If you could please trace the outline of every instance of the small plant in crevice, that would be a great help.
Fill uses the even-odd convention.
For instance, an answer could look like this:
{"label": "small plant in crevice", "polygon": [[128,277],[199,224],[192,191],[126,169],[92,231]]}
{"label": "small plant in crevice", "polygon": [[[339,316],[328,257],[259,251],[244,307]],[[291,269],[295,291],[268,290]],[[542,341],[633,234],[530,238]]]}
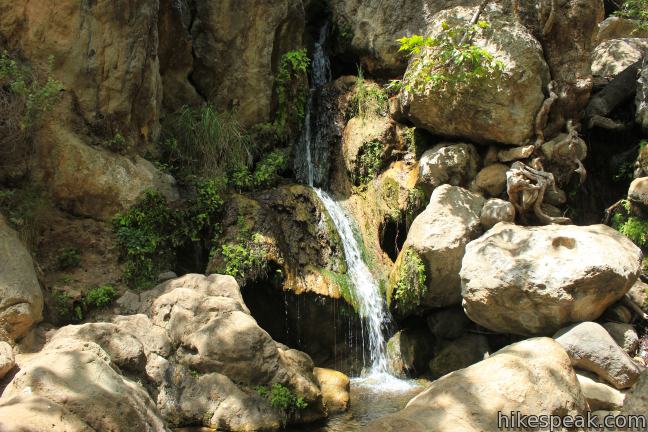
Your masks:
{"label": "small plant in crevice", "polygon": [[266,398],[272,407],[281,411],[287,415],[293,414],[299,410],[302,410],[308,407],[308,403],[304,400],[303,396],[298,395],[294,393],[288,388],[282,384],[276,383],[269,388],[264,386],[258,386],[255,389],[260,396]]}
{"label": "small plant in crevice", "polygon": [[287,51],[281,57],[278,70],[275,79],[275,92],[277,99],[277,110],[275,118],[272,124],[272,128],[280,141],[286,143],[298,136],[303,123],[308,96],[308,81],[307,76],[310,60],[305,49]]}
{"label": "small plant in crevice", "polygon": [[57,270],[66,270],[78,267],[80,265],[81,257],[81,251],[77,248],[67,248],[60,250],[57,259]]}
{"label": "small plant in crevice", "polygon": [[378,140],[374,140],[364,144],[358,152],[358,154],[355,165],[355,169],[352,175],[352,181],[357,186],[361,186],[365,185],[375,178],[384,164],[383,159],[383,154],[384,144]]}
{"label": "small plant in crevice", "polygon": [[103,142],[104,147],[115,153],[124,154],[128,151],[128,143],[125,137],[121,133],[116,133],[113,137]]}
{"label": "small plant in crevice", "polygon": [[84,298],[84,302],[88,307],[102,308],[107,306],[113,302],[117,296],[117,292],[113,286],[109,284],[105,284],[100,286],[94,287],[88,290]]}
{"label": "small plant in crevice", "polygon": [[427,278],[425,264],[417,252],[410,248],[406,250],[401,262],[396,281],[391,296],[391,302],[396,305],[397,309],[404,315],[415,310],[420,304],[427,292],[426,280]]}
{"label": "small plant in crevice", "polygon": [[400,46],[399,51],[404,52],[411,61],[403,80],[393,80],[388,86],[388,90],[394,92],[404,89],[408,92],[418,94],[430,91],[441,92],[451,95],[456,95],[477,85],[484,86],[493,86],[503,74],[505,69],[504,63],[482,47],[473,44],[473,39],[490,28],[490,23],[482,20],[471,26],[461,25],[454,26],[445,21],[442,22],[439,34],[435,37],[415,35],[398,39]]}
{"label": "small plant in crevice", "polygon": [[640,218],[631,214],[631,205],[629,201],[623,200],[620,205],[612,216],[611,225],[615,229],[627,237],[639,247],[643,249],[648,248],[648,220]]}
{"label": "small plant in crevice", "polygon": [[357,116],[363,119],[373,116],[385,116],[388,110],[387,105],[388,97],[386,92],[383,88],[376,84],[366,82],[364,78],[364,73],[362,67],[358,66],[358,75],[357,75],[353,94],[351,98],[349,110],[347,116],[352,117]]}
{"label": "small plant in crevice", "polygon": [[220,252],[223,257],[225,267],[223,272],[240,280],[242,280],[253,274],[255,275],[263,272],[266,268],[268,261],[266,257],[266,253],[263,248],[263,242],[261,234],[257,233],[253,233],[251,238],[247,239],[240,236],[238,242],[222,244]]}

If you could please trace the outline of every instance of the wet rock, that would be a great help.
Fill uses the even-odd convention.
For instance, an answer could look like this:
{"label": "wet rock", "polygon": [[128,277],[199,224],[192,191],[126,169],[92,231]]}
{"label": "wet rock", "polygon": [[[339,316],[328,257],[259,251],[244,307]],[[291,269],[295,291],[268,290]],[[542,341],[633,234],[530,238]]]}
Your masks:
{"label": "wet rock", "polygon": [[416,376],[425,372],[432,350],[432,338],[427,332],[420,330],[414,330],[406,329],[398,332],[387,342],[387,356],[390,370],[396,375],[403,378],[411,376]]}
{"label": "wet rock", "polygon": [[356,184],[364,183],[376,176],[378,169],[383,165],[383,160],[388,156],[390,144],[394,141],[394,125],[388,117],[370,116],[366,118],[354,117],[348,122],[343,132],[342,150],[345,166],[352,180]]}
{"label": "wet rock", "polygon": [[596,47],[592,55],[592,72],[594,76],[614,77],[629,66],[642,59],[645,51],[648,47],[648,39],[632,38],[625,38],[621,39],[616,39],[606,40]]}
{"label": "wet rock", "polygon": [[469,325],[470,321],[464,313],[462,309],[458,308],[448,308],[439,311],[435,311],[427,317],[427,325],[433,336],[439,339],[453,340],[462,336]]}
{"label": "wet rock", "polygon": [[445,376],[434,382],[423,392],[410,401],[403,410],[374,421],[365,427],[364,431],[401,431],[422,432],[426,431],[461,432],[497,431],[498,413],[519,412],[523,414],[542,414],[564,416],[584,415],[588,408],[569,359],[560,345],[548,338],[535,338],[516,343],[499,351],[487,359],[469,367]]}
{"label": "wet rock", "polygon": [[437,352],[429,363],[429,369],[433,378],[439,378],[457,370],[462,369],[479,362],[483,360],[490,350],[486,337],[481,335],[465,335],[455,340],[445,343],[439,351]]}
{"label": "wet rock", "polygon": [[596,323],[590,322],[583,322],[560,330],[553,338],[561,344],[568,354],[574,366],[594,373],[618,389],[630,388],[637,380],[643,369],[633,362],[631,358],[618,346],[614,340],[603,327]]}
{"label": "wet rock", "polygon": [[596,319],[630,289],[640,274],[642,253],[632,242],[614,230],[604,225],[523,227],[501,222],[480,238],[467,245],[461,271],[463,306],[469,318],[481,325],[498,332],[526,335],[551,334],[570,323]]}
{"label": "wet rock", "polygon": [[459,144],[441,143],[431,149],[424,152],[419,162],[419,184],[421,184],[429,190],[431,190],[443,184],[449,184],[455,186],[463,186],[468,184],[477,174],[481,161],[476,149],[472,144],[458,143]]}
{"label": "wet rock", "polygon": [[322,368],[315,368],[314,373],[316,380],[322,391],[322,400],[329,414],[344,412],[348,410],[349,404],[350,380],[348,376],[338,371]]}
{"label": "wet rock", "polygon": [[0,340],[21,338],[36,323],[42,319],[43,305],[43,297],[30,253],[19,239],[17,232],[12,229],[0,214]]}
{"label": "wet rock", "polygon": [[494,199],[490,199],[485,203],[480,216],[480,220],[484,230],[488,230],[500,222],[514,223],[516,214],[514,206],[510,202],[495,198]]}
{"label": "wet rock", "polygon": [[[466,245],[473,239],[479,236],[482,231],[479,216],[485,200],[478,195],[456,186],[444,185],[434,190],[428,206],[413,222],[405,242],[390,276],[387,292],[387,297],[392,307],[400,314],[406,315],[414,312],[419,308],[425,309],[442,307],[459,304],[461,300],[459,272]],[[416,283],[406,282],[412,280]]]}
{"label": "wet rock", "polygon": [[635,353],[639,345],[639,337],[636,330],[632,325],[623,323],[605,323],[603,326],[614,340],[625,352],[631,356]]}
{"label": "wet rock", "polygon": [[509,168],[503,164],[495,163],[484,168],[478,173],[475,179],[475,185],[479,191],[481,191],[491,197],[498,197],[506,190],[506,173]]}

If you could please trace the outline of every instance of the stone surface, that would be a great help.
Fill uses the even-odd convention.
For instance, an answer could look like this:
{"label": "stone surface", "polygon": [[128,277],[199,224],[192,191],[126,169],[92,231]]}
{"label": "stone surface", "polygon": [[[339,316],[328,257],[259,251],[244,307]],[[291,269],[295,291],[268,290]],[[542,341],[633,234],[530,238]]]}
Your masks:
{"label": "stone surface", "polygon": [[599,24],[598,33],[596,39],[596,46],[603,42],[610,39],[616,39],[636,37],[637,38],[644,38],[648,37],[648,30],[642,30],[638,28],[635,20],[614,16],[610,16]]}
{"label": "stone surface", "polygon": [[641,205],[648,207],[648,177],[641,177],[633,180],[629,186],[628,195],[628,200]]}
{"label": "stone surface", "polygon": [[0,341],[0,380],[14,367],[15,361],[12,347],[8,343],[4,341]]}
{"label": "stone surface", "polygon": [[81,5],[76,1],[65,0],[55,4],[40,0],[30,4],[6,2],[0,6],[0,33],[10,49],[19,48],[24,56],[35,64],[46,65],[50,56],[54,57],[53,76],[63,82],[66,91],[73,95],[76,109],[86,123],[101,130],[110,125],[109,135],[120,133],[128,138],[141,143],[143,150],[156,140],[159,133],[159,112],[162,95],[162,88],[159,73],[157,21],[160,3],[156,0],[133,2],[126,0],[107,1],[101,0]]}
{"label": "stone surface", "polygon": [[625,394],[603,383],[601,383],[587,376],[577,373],[577,377],[580,385],[591,411],[603,410],[610,411],[619,410],[623,405],[625,397]]}
{"label": "stone surface", "polygon": [[502,162],[509,162],[529,158],[533,153],[536,148],[532,145],[503,150],[498,153],[498,159]]}
{"label": "stone surface", "polygon": [[468,184],[477,174],[481,161],[476,149],[472,144],[458,143],[459,144],[442,143],[437,145],[433,148],[424,152],[419,161],[419,183],[428,189],[431,190],[443,184],[449,184],[455,186],[463,186]]}
{"label": "stone surface", "polygon": [[0,400],[0,430],[53,430],[86,431],[95,430],[146,431],[151,432],[168,431],[154,403],[141,385],[125,378],[112,368],[110,357],[97,344],[71,339],[60,339],[57,344],[46,348],[40,353],[19,364],[20,370],[5,389]]}
{"label": "stone surface", "polygon": [[621,412],[624,415],[641,415],[645,416],[648,411],[648,371],[644,371],[637,382],[626,396],[625,402]]}
{"label": "stone surface", "polygon": [[596,76],[610,77],[615,76],[642,58],[645,51],[648,47],[648,39],[634,38],[625,38],[621,39],[616,39],[606,40],[596,47],[592,55],[592,73]]}
{"label": "stone surface", "polygon": [[612,304],[621,298],[631,288],[641,271],[642,253],[632,242],[614,230],[604,225],[523,227],[501,222],[479,239],[468,244],[461,269],[462,292],[464,310],[472,320],[494,331],[526,335],[552,334],[562,327],[570,323],[596,319]]}
{"label": "stone surface", "polygon": [[30,327],[42,319],[43,305],[43,296],[30,253],[20,240],[17,234],[0,214],[0,340],[19,338],[27,333]]}
{"label": "stone surface", "polygon": [[402,378],[416,376],[420,375],[426,371],[427,364],[432,352],[432,336],[423,330],[404,329],[398,332],[390,338],[387,344],[387,356],[389,368],[393,374]]}
{"label": "stone surface", "polygon": [[[485,49],[505,64],[505,75],[497,80],[497,85],[476,84],[459,95],[433,89],[412,92],[404,90],[398,95],[404,114],[416,125],[436,134],[464,138],[474,142],[494,141],[514,145],[522,145],[533,136],[533,126],[536,115],[544,99],[543,89],[549,80],[549,73],[542,54],[542,47],[520,23],[504,13],[505,6],[490,4],[481,17],[490,22],[491,27],[473,39],[474,44]],[[474,12],[474,8],[457,7],[439,13],[432,18],[438,24],[445,20],[451,25],[459,20],[464,23],[470,20]],[[403,81],[408,84],[420,73],[415,63],[411,61]],[[440,30],[435,25],[431,30],[433,36]],[[429,55],[424,52],[423,57]]]}
{"label": "stone surface", "polygon": [[475,185],[479,191],[483,192],[486,195],[492,197],[498,197],[506,190],[506,173],[508,170],[508,166],[500,163],[496,163],[487,166],[478,173],[475,179]]}
{"label": "stone surface", "polygon": [[560,330],[553,338],[562,345],[570,357],[574,366],[594,373],[618,389],[629,388],[636,382],[643,368],[634,363],[632,359],[618,346],[614,340],[602,326],[593,322],[583,322]]}
{"label": "stone surface", "polygon": [[645,311],[648,309],[648,302],[647,304],[648,296],[648,284],[644,283],[639,279],[632,287],[628,293],[628,296],[640,307]]}
{"label": "stone surface", "polygon": [[144,191],[151,189],[159,190],[167,199],[174,201],[179,197],[174,178],[157,170],[152,163],[138,156],[130,158],[99,148],[87,146],[83,137],[60,125],[51,125],[41,135],[41,174],[53,197],[60,206],[76,215],[87,216],[99,219],[108,220],[118,212],[123,210],[134,204]]}
{"label": "stone surface", "polygon": [[439,378],[451,372],[468,367],[483,360],[489,351],[488,341],[485,336],[479,335],[468,334],[450,342],[445,343],[429,362],[429,368],[432,378]]}
{"label": "stone surface", "polygon": [[571,415],[584,414],[587,409],[587,405],[568,357],[560,345],[548,338],[538,338],[523,341],[500,350],[489,358],[467,368],[457,371],[434,382],[423,392],[410,401],[405,409],[372,422],[362,430],[369,432],[374,431],[394,432],[398,431],[419,432],[429,431],[450,432],[474,432],[498,430],[497,424],[498,412],[507,413],[518,411],[522,414]]}
{"label": "stone surface", "polygon": [[493,198],[486,201],[480,215],[480,220],[484,230],[488,230],[500,222],[514,223],[516,214],[514,205],[509,202],[501,199]]}
{"label": "stone surface", "polygon": [[371,116],[366,118],[354,117],[348,122],[343,132],[342,151],[345,167],[352,178],[363,175],[362,157],[372,145],[377,145],[380,149],[378,163],[380,163],[387,154],[389,145],[394,139],[394,125],[388,117]]}
{"label": "stone surface", "polygon": [[622,323],[605,323],[603,326],[610,335],[619,346],[624,349],[625,352],[631,356],[634,355],[639,345],[639,337],[633,325]]}
{"label": "stone surface", "polygon": [[461,308],[447,308],[431,313],[426,319],[429,330],[437,339],[445,339],[449,340],[456,339],[462,336],[469,325],[470,321]]}
{"label": "stone surface", "polygon": [[350,389],[350,381],[349,377],[342,373],[331,369],[319,368],[315,367],[313,372],[322,392],[322,399],[329,415],[347,411],[349,407]]}
{"label": "stone surface", "polygon": [[[641,72],[638,80],[636,96],[635,98],[636,114],[635,119],[638,125],[641,126],[644,132],[648,133],[648,56],[645,56],[642,66]],[[643,148],[640,154],[644,153]],[[645,170],[647,175],[648,174],[648,170]]]}
{"label": "stone surface", "polygon": [[[413,222],[390,277],[387,294],[391,305],[397,309],[412,310],[419,306],[426,308],[442,307],[459,304],[461,299],[459,272],[466,245],[482,233],[479,216],[485,200],[478,195],[456,186],[443,185],[434,190],[428,206]],[[398,304],[394,291],[402,275],[401,266],[407,267],[405,257],[410,248],[418,255],[425,265],[425,285],[419,303],[415,305]]]}

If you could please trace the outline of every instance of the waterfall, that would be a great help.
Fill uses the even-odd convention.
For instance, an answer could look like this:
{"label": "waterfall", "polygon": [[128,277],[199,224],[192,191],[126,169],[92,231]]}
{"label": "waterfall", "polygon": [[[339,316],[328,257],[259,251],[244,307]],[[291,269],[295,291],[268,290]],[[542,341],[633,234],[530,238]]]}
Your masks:
{"label": "waterfall", "polygon": [[359,313],[362,319],[363,344],[367,344],[371,362],[365,365],[364,378],[382,386],[401,387],[409,385],[389,375],[387,370],[386,343],[383,331],[392,321],[377,282],[363,259],[360,242],[353,229],[353,221],[340,204],[325,191],[316,185],[312,155],[312,149],[320,143],[313,142],[320,137],[313,128],[311,116],[316,93],[331,80],[330,62],[326,53],[326,39],[329,26],[325,24],[320,30],[318,39],[314,46],[311,68],[311,82],[310,95],[305,114],[304,125],[299,146],[302,150],[305,158],[307,183],[315,192],[331,218],[341,239],[350,281],[354,289],[354,295]]}

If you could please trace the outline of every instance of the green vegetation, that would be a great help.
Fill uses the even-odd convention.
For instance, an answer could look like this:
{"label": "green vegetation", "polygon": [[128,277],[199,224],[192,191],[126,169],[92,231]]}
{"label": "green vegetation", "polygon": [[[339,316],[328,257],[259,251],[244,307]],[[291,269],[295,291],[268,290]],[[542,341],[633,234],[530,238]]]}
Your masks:
{"label": "green vegetation", "polygon": [[375,84],[367,84],[365,80],[362,68],[358,65],[358,72],[353,95],[350,101],[349,117],[358,116],[363,119],[376,115],[381,116],[386,115],[388,107],[387,106],[388,97],[386,91],[381,87]]}
{"label": "green vegetation", "polygon": [[98,308],[102,308],[108,306],[117,297],[117,293],[113,286],[109,284],[103,285],[91,288],[86,294],[84,301],[86,305],[91,306]]}
{"label": "green vegetation", "polygon": [[624,162],[619,168],[617,172],[613,177],[614,182],[628,182],[632,181],[633,177],[634,167],[634,163],[630,162]]}
{"label": "green vegetation", "polygon": [[57,259],[57,266],[58,270],[66,270],[78,267],[80,264],[81,254],[79,248],[66,248],[61,250]]}
{"label": "green vegetation", "polygon": [[0,86],[2,93],[2,99],[11,99],[11,106],[3,107],[7,112],[2,114],[9,116],[19,115],[19,125],[21,132],[31,131],[39,127],[45,113],[51,112],[60,99],[60,93],[63,89],[62,83],[51,77],[53,62],[53,56],[49,60],[49,65],[45,76],[41,78],[30,68],[21,64],[4,51],[0,55]]}
{"label": "green vegetation", "polygon": [[355,170],[352,174],[353,183],[357,186],[365,185],[377,176],[384,164],[383,159],[383,143],[378,140],[375,140],[365,143],[359,151],[355,165]]}
{"label": "green vegetation", "polygon": [[416,309],[420,304],[427,291],[426,280],[426,272],[425,265],[419,254],[412,249],[407,249],[400,265],[397,281],[393,289],[391,299],[397,306],[401,313],[406,314]]}
{"label": "green vegetation", "polygon": [[306,104],[308,99],[308,85],[307,74],[310,60],[305,49],[286,52],[281,58],[275,82],[275,88],[278,107],[276,116],[272,126],[277,136],[281,141],[286,142],[298,135],[304,120]]}
{"label": "green vegetation", "polygon": [[297,395],[281,384],[276,383],[270,388],[262,386],[256,387],[256,390],[259,395],[267,399],[272,407],[280,410],[286,414],[292,414],[298,410],[302,410],[308,407],[308,403],[304,400],[303,396]]}
{"label": "green vegetation", "polygon": [[450,26],[445,20],[441,25],[441,31],[437,37],[427,37],[416,35],[399,39],[400,50],[412,59],[406,75],[402,81],[392,81],[388,87],[391,91],[397,91],[403,88],[408,92],[421,93],[428,91],[439,91],[452,94],[464,91],[478,84],[483,85],[492,85],[502,74],[505,67],[502,61],[498,60],[486,50],[472,43],[473,38],[489,28],[490,24],[485,21],[481,21],[471,26]]}
{"label": "green vegetation", "polygon": [[636,21],[640,30],[648,30],[648,2],[645,0],[624,0],[617,11],[614,14],[621,17],[631,19]]}
{"label": "green vegetation", "polygon": [[221,253],[224,259],[225,266],[224,273],[239,279],[244,279],[250,274],[257,274],[263,271],[267,263],[266,254],[263,249],[262,236],[258,233],[254,233],[250,240],[239,239],[240,243],[228,243],[221,246]]}
{"label": "green vegetation", "polygon": [[353,287],[350,279],[348,274],[343,274],[339,273],[326,269],[319,269],[326,277],[334,282],[338,287],[340,291],[340,294],[347,304],[351,305],[356,311],[358,306]]}
{"label": "green vegetation", "polygon": [[171,166],[177,175],[184,176],[194,174],[208,178],[223,173],[233,167],[246,166],[251,162],[251,155],[249,149],[250,139],[238,122],[236,112],[220,112],[211,104],[198,107],[184,107],[165,121],[163,126],[163,137],[161,145],[164,162]]}
{"label": "green vegetation", "polygon": [[117,132],[112,138],[104,142],[104,147],[116,153],[124,154],[128,149],[128,143],[124,136]]}
{"label": "green vegetation", "polygon": [[38,185],[32,183],[23,188],[9,189],[0,189],[0,211],[7,217],[9,221],[18,231],[22,240],[32,248],[36,246],[38,231],[47,216],[46,211],[49,205],[41,189]]}
{"label": "green vegetation", "polygon": [[274,150],[260,160],[252,172],[247,166],[242,166],[232,171],[228,178],[229,185],[240,192],[247,191],[253,189],[263,189],[271,187],[277,184],[281,177],[281,174],[285,172],[289,166],[289,157],[290,149],[288,148]]}
{"label": "green vegetation", "polygon": [[648,247],[648,220],[639,218],[630,214],[630,201],[624,200],[618,210],[612,215],[612,227],[630,239],[638,246],[642,248]]}

